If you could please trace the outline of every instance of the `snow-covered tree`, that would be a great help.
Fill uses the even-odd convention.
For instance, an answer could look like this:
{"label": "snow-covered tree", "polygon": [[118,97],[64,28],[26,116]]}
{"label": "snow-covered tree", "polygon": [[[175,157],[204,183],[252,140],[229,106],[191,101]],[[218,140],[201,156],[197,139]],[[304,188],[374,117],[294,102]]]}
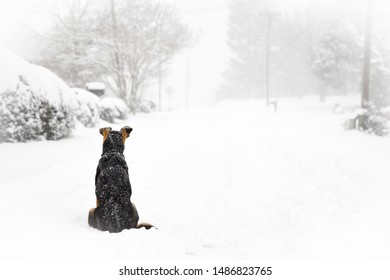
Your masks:
{"label": "snow-covered tree", "polygon": [[[283,1],[269,0],[243,2],[235,0],[231,0],[228,27],[228,42],[232,55],[224,75],[225,79],[218,93],[218,98],[257,98],[265,96],[266,88],[266,82],[268,78],[271,98],[282,95],[301,96],[311,82],[308,54],[309,50],[309,35],[307,28],[307,19],[302,12],[295,12],[283,13]],[[266,72],[267,56],[269,65],[268,76]],[[269,44],[269,50],[267,53],[267,44]]]}
{"label": "snow-covered tree", "polygon": [[44,95],[37,92],[29,85],[24,77],[20,76],[18,84],[15,91],[9,91],[1,93],[0,106],[0,142],[23,142],[31,140],[38,140],[42,139],[53,140],[58,140],[70,135],[74,126],[74,117],[71,108],[64,104],[57,104],[47,99]]}
{"label": "snow-covered tree", "polygon": [[[156,77],[162,64],[166,65],[189,41],[190,35],[188,28],[181,20],[177,11],[173,6],[148,0],[112,0],[105,2],[98,6],[93,6],[88,2],[84,5],[68,4],[68,12],[64,15],[58,14],[57,24],[48,36],[49,40],[41,57],[43,64],[74,85],[80,87],[86,82],[100,78],[123,100],[129,105],[134,113],[142,99],[140,95],[140,88]],[[53,51],[46,52],[47,48]],[[78,2],[75,0],[68,3]]]}
{"label": "snow-covered tree", "polygon": [[[36,55],[33,59],[35,63],[50,69],[63,79],[70,87],[83,88],[87,82],[93,81],[102,74],[101,70],[93,65],[98,58],[91,45],[92,28],[91,23],[95,21],[96,15],[95,11],[96,7],[91,5],[90,1],[81,1],[60,1],[47,2],[53,5],[47,8],[53,11],[54,23],[51,29],[47,33],[35,38],[41,43],[37,44],[37,50]],[[63,7],[58,4],[63,2]]]}
{"label": "snow-covered tree", "polygon": [[321,100],[325,99],[325,87],[329,86],[345,93],[360,84],[362,64],[362,39],[359,35],[356,28],[352,22],[347,19],[337,19],[328,24],[317,42],[313,43],[311,47],[311,65],[314,75],[324,82],[325,86],[323,91],[321,91]]}
{"label": "snow-covered tree", "polygon": [[263,0],[255,3],[247,3],[239,6],[237,1],[230,1],[231,6],[228,24],[228,45],[232,52],[232,57],[229,62],[228,67],[224,74],[225,78],[225,82],[219,92],[219,98],[249,98],[260,97],[263,93],[265,69],[264,65],[265,61],[265,47],[267,23],[267,18],[259,12],[265,9],[268,1]]}
{"label": "snow-covered tree", "polygon": [[106,27],[98,38],[108,38],[108,40],[97,42],[97,45],[110,46],[111,52],[108,58],[108,62],[113,64],[117,69],[124,69],[125,74],[120,77],[117,75],[111,75],[119,90],[119,97],[126,101],[132,111],[136,111],[141,99],[139,92],[140,88],[152,78],[156,77],[159,73],[159,69],[165,64],[171,60],[173,56],[187,44],[189,39],[189,33],[187,27],[181,21],[178,13],[175,8],[169,5],[161,3],[141,0],[131,1],[119,1],[115,2],[112,0],[110,13],[103,14],[98,25]]}

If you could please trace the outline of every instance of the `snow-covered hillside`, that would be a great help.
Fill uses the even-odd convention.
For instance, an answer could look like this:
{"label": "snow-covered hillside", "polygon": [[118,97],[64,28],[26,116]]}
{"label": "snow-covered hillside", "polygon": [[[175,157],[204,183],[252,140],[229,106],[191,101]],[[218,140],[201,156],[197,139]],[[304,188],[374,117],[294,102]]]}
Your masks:
{"label": "snow-covered hillside", "polygon": [[139,115],[112,127],[116,130],[127,124],[134,129],[127,143],[125,152],[133,189],[132,199],[139,211],[141,220],[153,223],[159,230],[130,230],[117,234],[111,234],[90,228],[87,223],[88,210],[95,205],[94,177],[101,150],[102,138],[97,129],[78,128],[73,138],[55,142],[49,141],[20,144],[0,144],[0,153],[3,159],[0,163],[2,200],[0,204],[1,235],[0,242],[0,259],[202,259],[226,259],[389,258],[390,212],[390,190],[389,186],[390,146],[388,137],[377,137],[356,132],[342,131],[341,122],[346,116],[332,113],[333,100],[321,105],[315,100],[282,99],[277,113],[265,110],[263,101],[224,102],[212,108],[194,112],[179,112]]}
{"label": "snow-covered hillside", "polygon": [[43,67],[29,63],[6,49],[5,49],[0,46],[0,94],[10,91],[15,92],[21,79],[27,84],[28,84],[35,93],[43,96],[50,102],[55,104],[64,103],[75,108],[77,107],[76,99],[73,94],[69,93],[70,89],[59,77],[49,70]]}

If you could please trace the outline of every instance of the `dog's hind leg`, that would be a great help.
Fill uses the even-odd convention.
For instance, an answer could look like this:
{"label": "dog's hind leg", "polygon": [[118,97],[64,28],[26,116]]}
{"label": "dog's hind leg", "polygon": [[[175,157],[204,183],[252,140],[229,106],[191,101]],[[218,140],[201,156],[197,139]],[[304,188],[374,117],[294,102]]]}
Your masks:
{"label": "dog's hind leg", "polygon": [[[88,223],[91,227],[98,228],[97,221],[96,212],[96,208],[91,208],[89,211],[88,219]],[[96,197],[96,207],[100,206],[98,205],[100,204],[98,199]]]}
{"label": "dog's hind leg", "polygon": [[92,228],[97,228],[96,216],[95,212],[96,208],[91,208],[89,211],[88,218],[88,222],[89,226],[94,227]]}
{"label": "dog's hind leg", "polygon": [[97,214],[96,208],[92,208],[89,210],[88,221],[88,225],[92,227],[102,231],[106,231],[107,230],[102,224]]}

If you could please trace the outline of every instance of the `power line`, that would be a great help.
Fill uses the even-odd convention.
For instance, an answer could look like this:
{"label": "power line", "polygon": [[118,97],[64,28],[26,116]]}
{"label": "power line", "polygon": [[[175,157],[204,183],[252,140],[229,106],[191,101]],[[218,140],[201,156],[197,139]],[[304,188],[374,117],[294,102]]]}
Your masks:
{"label": "power line", "polygon": [[184,11],[181,13],[199,13],[218,10],[223,10],[228,8],[237,6],[241,6],[249,4],[256,2],[258,1],[254,0],[251,0],[253,1],[248,1],[236,3],[228,5],[221,6],[215,7],[205,8],[190,10]]}

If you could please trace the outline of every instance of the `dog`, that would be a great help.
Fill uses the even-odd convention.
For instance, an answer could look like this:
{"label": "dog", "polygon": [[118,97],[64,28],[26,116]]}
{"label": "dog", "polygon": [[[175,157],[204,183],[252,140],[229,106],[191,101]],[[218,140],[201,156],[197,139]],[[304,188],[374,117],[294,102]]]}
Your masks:
{"label": "dog", "polygon": [[138,228],[144,228],[149,229],[154,226],[147,223],[143,223],[139,224],[139,216],[136,207],[131,201],[132,190],[129,178],[127,165],[123,154],[126,140],[129,136],[132,130],[130,126],[125,126],[119,131],[114,131],[109,127],[101,128],[99,131],[103,138],[103,151],[97,167],[95,179],[96,208],[90,209],[88,217],[88,224],[92,227],[102,231],[108,231],[112,233],[120,232],[125,229]]}

